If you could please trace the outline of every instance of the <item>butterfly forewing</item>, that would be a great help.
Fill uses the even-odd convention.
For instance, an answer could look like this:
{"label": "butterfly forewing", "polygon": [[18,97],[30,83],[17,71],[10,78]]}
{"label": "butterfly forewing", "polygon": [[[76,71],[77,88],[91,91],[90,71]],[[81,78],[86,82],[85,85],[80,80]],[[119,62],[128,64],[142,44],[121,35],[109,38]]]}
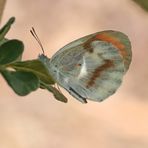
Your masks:
{"label": "butterfly forewing", "polygon": [[123,76],[127,70],[129,66],[131,61],[131,57],[130,42],[126,35],[120,32],[112,31],[103,31],[86,36],[70,43],[59,50],[51,59],[49,63],[48,68],[50,73],[58,84],[64,88],[72,95],[81,102],[86,103],[86,100],[101,101],[111,95],[117,90],[120,85],[122,81]]}

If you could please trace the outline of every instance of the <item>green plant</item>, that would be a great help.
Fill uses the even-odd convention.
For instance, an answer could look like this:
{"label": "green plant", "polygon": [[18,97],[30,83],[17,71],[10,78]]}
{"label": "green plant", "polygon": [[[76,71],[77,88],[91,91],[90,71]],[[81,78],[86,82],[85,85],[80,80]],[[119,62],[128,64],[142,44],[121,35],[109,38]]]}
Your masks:
{"label": "green plant", "polygon": [[146,0],[132,0],[135,2],[145,10],[148,11],[148,1]]}
{"label": "green plant", "polygon": [[23,96],[27,95],[33,91],[37,90],[38,88],[45,89],[51,92],[57,100],[67,103],[67,98],[57,89],[53,86],[55,83],[48,72],[48,71],[44,65],[37,59],[30,60],[26,61],[22,61],[22,56],[24,49],[24,45],[22,41],[15,39],[10,39],[6,38],[6,35],[15,20],[15,18],[13,17],[9,19],[9,20],[0,30],[0,72],[8,84],[14,91],[17,95]]}

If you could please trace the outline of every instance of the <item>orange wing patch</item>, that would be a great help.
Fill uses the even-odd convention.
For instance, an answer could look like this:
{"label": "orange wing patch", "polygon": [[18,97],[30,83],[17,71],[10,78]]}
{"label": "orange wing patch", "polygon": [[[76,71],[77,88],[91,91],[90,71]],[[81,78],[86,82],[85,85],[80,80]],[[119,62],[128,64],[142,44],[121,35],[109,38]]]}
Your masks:
{"label": "orange wing patch", "polygon": [[111,36],[110,36],[106,33],[101,33],[103,34],[98,34],[96,35],[96,39],[103,40],[101,41],[106,41],[110,43],[111,43],[118,48],[120,53],[123,57],[124,58],[126,58],[127,54],[126,50],[125,49],[126,47],[118,40],[119,39]]}

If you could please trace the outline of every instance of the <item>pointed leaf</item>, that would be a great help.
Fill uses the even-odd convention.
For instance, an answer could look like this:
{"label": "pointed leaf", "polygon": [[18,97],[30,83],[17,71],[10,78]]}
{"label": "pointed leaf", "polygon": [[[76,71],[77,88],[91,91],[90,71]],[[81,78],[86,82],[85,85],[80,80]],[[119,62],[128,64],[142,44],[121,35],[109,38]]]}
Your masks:
{"label": "pointed leaf", "polygon": [[8,39],[4,38],[1,40],[0,41],[0,46],[8,41]]}
{"label": "pointed leaf", "polygon": [[34,73],[39,79],[45,83],[49,84],[53,84],[55,83],[50,75],[48,71],[42,63],[43,62],[41,62],[38,60],[29,60],[31,61],[16,62],[9,65],[11,67],[17,70],[26,71]]}
{"label": "pointed leaf", "polygon": [[14,16],[13,18],[12,16],[8,21],[2,28],[1,30],[0,28],[0,40],[2,40],[5,36],[6,34],[9,30],[11,26],[15,20]]}
{"label": "pointed leaf", "polygon": [[132,0],[134,1],[139,5],[145,10],[148,11],[148,1],[146,0]]}
{"label": "pointed leaf", "polygon": [[40,82],[40,84],[42,88],[46,88],[48,91],[52,92],[56,100],[66,103],[68,102],[68,99],[60,92],[59,91],[59,90],[54,87],[50,86],[52,85],[47,85],[42,82]]}
{"label": "pointed leaf", "polygon": [[3,71],[2,74],[5,79],[9,85],[18,95],[23,96],[24,96],[30,93],[31,92],[36,90],[39,86],[39,79],[34,74],[29,72],[25,72],[17,71],[18,72],[12,71]]}
{"label": "pointed leaf", "polygon": [[14,39],[15,40],[10,40],[6,42],[0,46],[0,65],[2,65],[14,62],[15,61],[22,55],[24,48],[24,46],[22,42],[18,40]]}

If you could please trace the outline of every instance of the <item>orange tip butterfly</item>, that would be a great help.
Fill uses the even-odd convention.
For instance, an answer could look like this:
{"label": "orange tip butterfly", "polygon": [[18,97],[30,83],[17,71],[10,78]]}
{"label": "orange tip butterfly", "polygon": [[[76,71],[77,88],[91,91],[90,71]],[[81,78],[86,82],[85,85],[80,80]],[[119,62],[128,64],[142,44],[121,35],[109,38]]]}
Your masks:
{"label": "orange tip butterfly", "polygon": [[109,30],[104,31],[91,34],[76,40],[68,44],[55,53],[51,59],[50,59],[43,54],[39,55],[39,59],[47,68],[50,74],[53,78],[56,83],[68,91],[72,96],[78,100],[83,103],[87,103],[87,100],[98,101],[98,102],[102,101],[111,95],[114,94],[121,84],[124,75],[127,71],[131,62],[132,53],[131,50],[131,44],[127,36],[121,32],[117,31]]}

